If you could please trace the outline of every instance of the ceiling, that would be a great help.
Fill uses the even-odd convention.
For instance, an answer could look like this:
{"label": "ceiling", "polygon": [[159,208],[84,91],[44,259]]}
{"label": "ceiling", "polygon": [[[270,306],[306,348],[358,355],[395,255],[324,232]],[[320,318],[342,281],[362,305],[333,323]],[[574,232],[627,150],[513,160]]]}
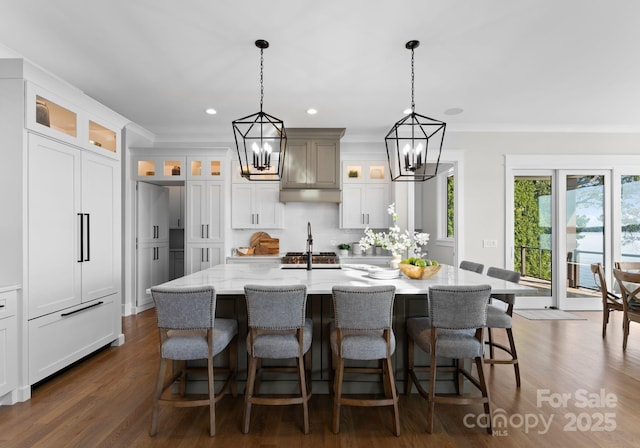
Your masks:
{"label": "ceiling", "polygon": [[[422,42],[415,52],[415,111],[448,123],[448,131],[553,131],[640,132],[640,60],[635,53],[640,37],[640,2],[633,0],[326,0],[320,1],[298,0],[245,1],[231,0],[100,0],[0,0],[0,45],[0,57],[14,51],[157,135],[159,141],[233,141],[231,121],[259,111],[259,51],[253,41],[266,38],[271,45],[264,53],[264,111],[285,121],[286,127],[346,127],[345,140],[362,141],[381,140],[410,104],[410,52],[404,44],[413,39]],[[217,115],[205,115],[206,107],[216,108]],[[314,117],[305,112],[311,106],[319,111]]]}

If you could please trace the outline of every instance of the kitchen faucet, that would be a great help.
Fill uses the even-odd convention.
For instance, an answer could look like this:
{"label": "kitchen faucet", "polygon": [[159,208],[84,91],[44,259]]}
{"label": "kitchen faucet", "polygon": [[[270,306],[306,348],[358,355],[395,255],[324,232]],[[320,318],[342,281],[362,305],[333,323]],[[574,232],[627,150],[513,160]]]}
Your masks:
{"label": "kitchen faucet", "polygon": [[312,270],[312,258],[313,240],[312,236],[311,225],[308,221],[307,230],[308,235],[307,240],[307,270]]}

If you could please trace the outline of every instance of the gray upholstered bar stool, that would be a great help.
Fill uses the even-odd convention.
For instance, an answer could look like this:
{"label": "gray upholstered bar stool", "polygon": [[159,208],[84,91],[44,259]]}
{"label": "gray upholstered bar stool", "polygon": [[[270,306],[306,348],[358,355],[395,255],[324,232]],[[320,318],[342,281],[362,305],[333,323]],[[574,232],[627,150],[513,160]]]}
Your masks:
{"label": "gray upholstered bar stool", "polygon": [[464,260],[462,261],[461,261],[459,266],[461,270],[462,269],[482,274],[482,273],[484,269],[484,264],[474,262],[465,260]]}
{"label": "gray upholstered bar stool", "polygon": [[[179,407],[202,406],[209,406],[210,424],[210,436],[215,435],[215,403],[221,399],[225,390],[230,387],[232,395],[236,396],[237,320],[215,318],[216,296],[214,288],[208,286],[183,288],[151,287],[151,294],[155,303],[160,339],[160,362],[156,386],[153,399],[152,421],[150,435],[156,435],[159,405],[167,405]],[[187,361],[207,359],[208,396],[204,397],[187,395],[186,390],[187,374],[203,368],[187,366]],[[213,358],[229,347],[229,367],[222,369],[214,368]],[[216,394],[214,384],[214,374],[220,372],[227,373],[226,381]],[[173,370],[170,380],[166,381],[167,360],[172,360]],[[167,390],[179,380],[179,397]]]}
{"label": "gray upholstered bar stool", "polygon": [[[252,404],[265,405],[283,405],[302,404],[304,433],[309,434],[309,423],[308,402],[311,396],[311,382],[307,372],[311,365],[310,350],[312,339],[312,320],[306,318],[307,293],[305,285],[275,286],[245,285],[245,292],[249,331],[246,344],[249,357],[248,377],[245,392],[242,432],[249,433],[251,408]],[[256,390],[256,379],[262,372],[270,370],[285,372],[297,372],[299,382],[300,394],[296,396],[260,396]],[[262,358],[275,359],[297,359],[297,367],[263,367]]]}
{"label": "gray upholstered bar stool", "polygon": [[[470,286],[434,286],[429,288],[429,317],[407,318],[408,353],[407,386],[405,393],[410,394],[414,382],[422,397],[426,399],[428,404],[427,415],[427,429],[429,433],[433,432],[434,403],[465,404],[476,402],[483,403],[488,422],[487,433],[492,434],[490,399],[484,373],[482,332],[487,320],[487,308],[491,287],[487,285]],[[470,382],[480,390],[481,396],[463,395],[463,391],[459,389],[459,395],[436,395],[436,370],[454,370],[459,384],[461,374],[465,376]],[[462,362],[458,362],[456,366],[437,367],[437,361],[439,357],[458,360],[473,359],[477,369],[478,378],[473,377],[463,366]],[[430,356],[430,366],[415,366],[415,344]],[[416,372],[429,372],[429,391],[423,388]]]}
{"label": "gray upholstered bar stool", "polygon": [[[392,329],[392,321],[395,286],[358,287],[354,286],[336,286],[332,289],[335,321],[331,326],[330,339],[335,368],[334,385],[333,432],[339,433],[340,411],[342,405],[355,406],[392,406],[394,418],[393,426],[395,435],[400,436],[400,427],[398,407],[398,400],[391,357],[395,350],[396,342]],[[344,397],[342,393],[344,372],[354,372],[382,374],[385,396],[381,398],[362,399],[358,398]],[[345,367],[345,359],[366,361],[375,360],[382,360],[382,368]]]}
{"label": "gray upholstered bar stool", "polygon": [[[515,301],[515,294],[491,294],[491,299],[495,299],[505,303],[507,306],[506,310],[502,307],[490,303],[487,310],[487,331],[488,339],[485,343],[489,346],[489,358],[485,358],[485,363],[492,364],[513,364],[517,387],[521,386],[520,372],[518,358],[512,328],[512,317]],[[516,283],[520,281],[520,273],[513,271],[490,266],[487,271],[488,276]],[[509,343],[509,347],[493,341],[492,329],[505,329]],[[495,357],[494,348],[500,349],[508,355],[510,359],[500,359]]]}

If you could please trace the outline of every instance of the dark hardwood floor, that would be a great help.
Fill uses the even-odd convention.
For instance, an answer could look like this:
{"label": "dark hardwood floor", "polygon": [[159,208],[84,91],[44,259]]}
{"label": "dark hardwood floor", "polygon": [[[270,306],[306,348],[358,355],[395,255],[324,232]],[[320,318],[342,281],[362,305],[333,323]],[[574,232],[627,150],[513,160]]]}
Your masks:
{"label": "dark hardwood floor", "polygon": [[331,432],[331,398],[325,395],[314,395],[310,401],[311,433],[305,437],[301,430],[300,406],[278,407],[253,407],[250,435],[241,434],[242,398],[225,397],[216,408],[217,436],[209,438],[207,408],[161,408],[158,436],[151,438],[148,434],[151,417],[151,396],[156,376],[158,335],[155,325],[154,310],[123,319],[126,343],[120,347],[105,349],[35,388],[30,401],[0,408],[0,447],[7,447],[280,447],[422,447],[426,446],[465,447],[588,447],[640,447],[640,326],[632,324],[629,347],[622,352],[621,315],[614,313],[605,341],[601,340],[601,312],[576,313],[588,320],[536,321],[514,316],[514,331],[521,364],[522,388],[516,390],[512,366],[502,365],[487,368],[495,419],[499,426],[492,437],[481,428],[470,428],[482,406],[436,405],[436,421],[433,435],[426,433],[425,402],[417,395],[400,397],[401,437],[393,437],[391,410],[383,408],[343,408],[340,435]]}

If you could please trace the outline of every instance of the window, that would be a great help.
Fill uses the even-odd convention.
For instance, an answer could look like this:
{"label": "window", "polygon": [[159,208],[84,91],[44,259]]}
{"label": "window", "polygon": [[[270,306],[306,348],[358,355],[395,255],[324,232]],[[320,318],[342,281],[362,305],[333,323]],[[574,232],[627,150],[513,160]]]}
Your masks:
{"label": "window", "polygon": [[438,177],[437,189],[438,219],[437,223],[438,227],[438,243],[448,246],[452,244],[455,238],[455,222],[456,218],[455,213],[455,172],[453,166],[448,169],[443,171]]}
{"label": "window", "polygon": [[454,235],[455,211],[454,205],[455,203],[454,199],[455,183],[455,176],[451,172],[446,175],[446,230],[446,238],[454,239],[455,233]]}

